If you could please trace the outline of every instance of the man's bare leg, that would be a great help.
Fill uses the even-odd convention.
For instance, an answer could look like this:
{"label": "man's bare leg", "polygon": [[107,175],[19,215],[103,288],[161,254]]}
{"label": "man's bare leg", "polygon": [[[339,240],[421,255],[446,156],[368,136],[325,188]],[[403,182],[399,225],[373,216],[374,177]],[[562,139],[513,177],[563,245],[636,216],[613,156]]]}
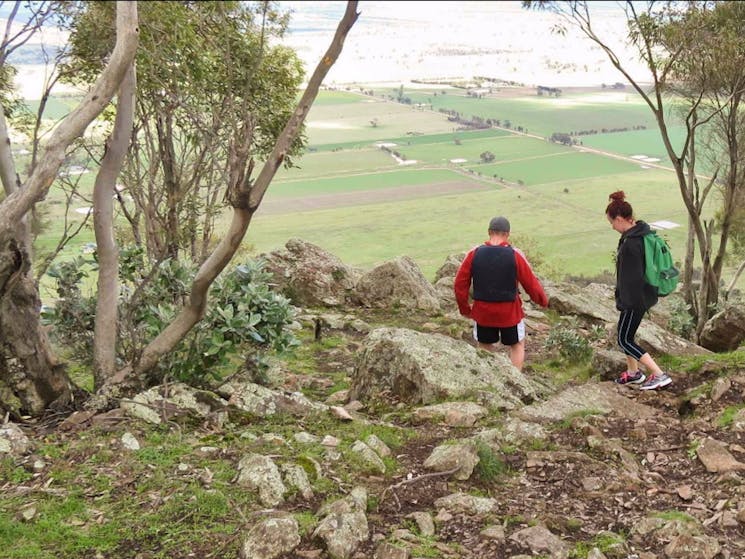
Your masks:
{"label": "man's bare leg", "polygon": [[521,371],[524,363],[525,357],[525,344],[523,339],[515,344],[509,346],[510,358],[511,362],[517,369]]}

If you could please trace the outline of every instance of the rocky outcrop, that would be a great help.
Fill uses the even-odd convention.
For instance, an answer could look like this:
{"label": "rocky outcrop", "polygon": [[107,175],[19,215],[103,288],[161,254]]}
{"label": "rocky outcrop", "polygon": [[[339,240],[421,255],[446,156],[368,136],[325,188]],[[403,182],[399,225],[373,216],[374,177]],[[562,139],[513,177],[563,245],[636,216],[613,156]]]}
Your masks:
{"label": "rocky outcrop", "polygon": [[265,519],[253,525],[245,537],[240,552],[240,559],[276,559],[294,550],[301,541],[297,520],[288,514],[278,517]]}
{"label": "rocky outcrop", "polygon": [[313,537],[323,541],[329,556],[333,559],[347,559],[352,556],[357,547],[369,537],[369,531],[367,519],[365,512],[367,505],[367,491],[361,487],[356,487],[348,497],[333,502],[323,506],[316,514],[322,518],[313,533]]}
{"label": "rocky outcrop", "polygon": [[[615,307],[615,302],[613,290],[610,286],[592,283],[584,287],[569,283],[557,283],[547,282],[544,287],[549,298],[549,307],[557,312],[578,317],[587,321],[613,325],[610,336],[609,343],[613,344],[617,335],[615,328],[619,314]],[[655,354],[690,355],[708,354],[708,350],[674,334],[649,320],[644,320],[637,331],[636,340],[640,345]]]}
{"label": "rocky outcrop", "polygon": [[355,293],[358,303],[367,307],[416,309],[431,312],[440,310],[440,304],[436,293],[431,283],[425,278],[417,264],[410,258],[406,256],[401,257],[381,264],[363,275],[359,280],[356,286]]}
{"label": "rocky outcrop", "polygon": [[709,319],[705,325],[700,338],[700,344],[704,347],[715,352],[732,351],[738,348],[745,339],[745,309],[741,306],[732,305],[726,308]]}
{"label": "rocky outcrop", "polygon": [[234,379],[222,385],[217,389],[218,393],[227,399],[227,403],[245,411],[262,417],[271,416],[281,412],[292,415],[304,415],[312,411],[318,411],[328,409],[325,405],[311,401],[299,392],[293,392],[275,391],[254,383]]}
{"label": "rocky outcrop", "polygon": [[361,274],[359,270],[344,264],[338,258],[312,243],[298,239],[291,239],[285,244],[285,249],[271,252],[261,256],[265,261],[267,270],[271,272],[278,289],[297,305],[306,306],[338,306],[349,302],[349,298]]}
{"label": "rocky outcrop", "polygon": [[159,424],[176,416],[189,414],[200,418],[213,417],[220,425],[227,416],[226,406],[227,402],[211,392],[196,389],[183,383],[175,383],[173,384],[156,386],[135,396],[130,400],[122,400],[120,407],[130,417],[138,418],[153,424]]}
{"label": "rocky outcrop", "polygon": [[383,392],[389,392],[404,402],[429,404],[441,399],[469,396],[474,397],[490,408],[511,409],[535,398],[535,389],[532,383],[510,363],[504,355],[478,350],[467,343],[437,334],[426,334],[402,328],[382,328],[373,331],[365,340],[352,375],[350,398],[361,399],[372,397]]}

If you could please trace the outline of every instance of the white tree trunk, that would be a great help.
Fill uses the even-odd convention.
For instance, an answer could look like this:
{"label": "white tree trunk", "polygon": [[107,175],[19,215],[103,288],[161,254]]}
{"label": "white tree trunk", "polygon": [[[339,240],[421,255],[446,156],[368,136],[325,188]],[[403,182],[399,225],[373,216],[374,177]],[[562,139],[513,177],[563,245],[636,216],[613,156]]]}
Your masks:
{"label": "white tree trunk", "polygon": [[96,314],[94,332],[94,387],[100,387],[115,371],[117,328],[118,280],[118,249],[114,236],[113,211],[116,181],[126,156],[131,139],[134,117],[134,103],[136,82],[134,65],[130,65],[119,89],[117,111],[114,128],[95,182],[93,195],[94,213],[94,229],[97,247],[99,270],[97,284]]}

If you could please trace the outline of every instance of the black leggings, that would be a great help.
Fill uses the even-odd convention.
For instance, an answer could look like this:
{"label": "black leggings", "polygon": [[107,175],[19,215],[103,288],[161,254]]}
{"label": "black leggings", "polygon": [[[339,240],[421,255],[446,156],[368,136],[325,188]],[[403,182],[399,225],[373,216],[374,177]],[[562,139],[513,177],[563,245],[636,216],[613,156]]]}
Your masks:
{"label": "black leggings", "polygon": [[628,309],[621,312],[618,323],[617,331],[617,340],[619,345],[625,354],[638,360],[647,352],[634,342],[634,338],[643,316],[644,312],[639,310]]}

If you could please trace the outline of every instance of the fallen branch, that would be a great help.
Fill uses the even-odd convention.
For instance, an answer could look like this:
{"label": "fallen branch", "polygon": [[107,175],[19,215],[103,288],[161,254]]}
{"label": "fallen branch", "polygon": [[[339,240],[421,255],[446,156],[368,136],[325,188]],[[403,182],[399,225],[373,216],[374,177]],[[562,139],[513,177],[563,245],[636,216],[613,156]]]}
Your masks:
{"label": "fallen branch", "polygon": [[[452,469],[440,472],[436,472],[425,474],[419,476],[404,480],[386,488],[381,495],[378,505],[378,509],[384,500],[388,492],[403,486],[417,482],[426,479],[443,476],[451,475],[461,469],[461,465]],[[399,504],[399,510],[400,508],[400,502]]]}

